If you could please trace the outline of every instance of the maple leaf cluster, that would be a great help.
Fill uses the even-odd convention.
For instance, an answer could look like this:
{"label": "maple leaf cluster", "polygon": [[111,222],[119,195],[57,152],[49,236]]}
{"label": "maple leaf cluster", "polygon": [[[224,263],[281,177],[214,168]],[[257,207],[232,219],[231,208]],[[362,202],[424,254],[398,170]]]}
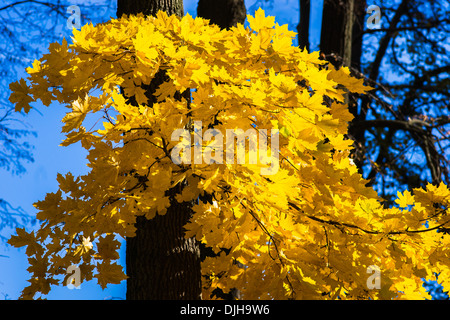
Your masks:
{"label": "maple leaf cluster", "polygon": [[[30,104],[39,99],[47,106],[54,100],[70,108],[63,120],[64,146],[79,142],[89,152],[87,158],[90,171],[84,176],[58,175],[59,189],[35,204],[42,224],[35,233],[20,229],[8,242],[17,247],[26,246],[30,264],[30,285],[22,292],[22,298],[34,298],[36,293],[47,294],[52,284],[61,284],[69,265],[80,266],[81,282],[96,278],[101,287],[127,279],[117,263],[120,238],[135,236],[136,217],[142,215],[148,219],[165,214],[170,202],[166,191],[178,185],[184,185],[176,201],[193,203],[194,214],[186,226],[186,237],[194,237],[218,253],[228,247],[230,253],[208,258],[202,263],[204,297],[209,297],[212,290],[238,288],[245,299],[392,299],[407,299],[429,297],[422,286],[422,278],[433,279],[437,273],[446,291],[450,289],[450,237],[448,233],[450,192],[444,184],[399,193],[398,206],[385,208],[383,201],[361,176],[349,158],[352,141],[346,138],[348,122],[352,120],[344,97],[350,92],[363,93],[371,88],[351,76],[348,67],[337,69],[320,58],[318,52],[309,53],[291,44],[295,34],[258,9],[254,17],[248,15],[249,27],[239,25],[225,31],[201,18],[169,16],[161,11],[156,17],[128,16],[95,26],[87,25],[74,32],[72,44],[51,44],[48,53],[27,69],[28,79],[12,84],[11,102],[15,103],[17,111],[30,109]],[[273,175],[261,175],[259,170],[267,164],[206,163],[175,164],[169,154],[179,141],[171,141],[173,130],[190,127],[195,120],[201,121],[204,129],[212,127],[224,133],[228,129],[279,129],[279,169]],[[371,291],[366,284],[368,266],[378,266],[381,273],[381,289]],[[161,72],[166,80],[150,96],[145,88]],[[87,118],[98,120],[102,127],[86,128]],[[212,202],[199,201],[199,195],[212,194]],[[190,99],[178,94],[190,91]]]}

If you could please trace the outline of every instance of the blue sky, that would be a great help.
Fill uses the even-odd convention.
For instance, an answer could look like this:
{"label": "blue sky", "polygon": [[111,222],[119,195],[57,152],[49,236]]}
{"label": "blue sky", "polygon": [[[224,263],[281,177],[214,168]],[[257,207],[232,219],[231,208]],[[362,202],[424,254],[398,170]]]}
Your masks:
{"label": "blue sky", "polygon": [[[28,123],[29,127],[37,133],[37,137],[29,139],[34,148],[35,163],[26,165],[27,172],[20,176],[14,176],[4,170],[0,170],[0,197],[5,199],[15,206],[20,206],[27,212],[33,215],[37,212],[32,203],[43,199],[48,192],[55,192],[58,187],[56,180],[57,173],[66,173],[70,171],[74,176],[87,173],[86,158],[86,151],[78,145],[63,147],[58,146],[64,137],[61,133],[61,120],[68,109],[54,103],[48,108],[38,104],[33,106],[37,110],[33,110],[23,119]],[[17,250],[4,244],[0,244],[0,299],[17,299],[21,291],[27,284],[28,273],[25,269],[29,267],[24,249]],[[125,282],[119,285],[110,285],[103,291],[94,280],[83,284],[79,290],[75,289],[71,290],[64,286],[54,287],[47,297],[49,299],[100,299],[125,298],[126,286]],[[245,0],[247,9],[256,9],[260,3],[268,15],[275,16],[278,24],[288,24],[290,30],[295,31],[299,18],[299,0],[273,0],[273,5],[266,4],[264,0]],[[317,50],[320,37],[321,11],[322,0],[312,1],[311,24],[311,49]],[[197,0],[184,0],[185,13],[196,16],[196,8]],[[121,262],[124,266],[125,244],[121,249]],[[3,230],[1,234],[8,235],[12,234],[14,230]],[[248,14],[253,14],[253,10],[248,10]],[[70,3],[76,4],[77,0]],[[47,47],[47,42],[42,46]]]}

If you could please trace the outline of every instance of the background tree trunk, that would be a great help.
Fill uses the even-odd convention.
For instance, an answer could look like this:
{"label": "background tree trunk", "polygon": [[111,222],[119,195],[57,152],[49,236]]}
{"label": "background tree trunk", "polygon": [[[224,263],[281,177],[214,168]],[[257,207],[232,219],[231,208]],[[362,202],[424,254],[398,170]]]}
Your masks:
{"label": "background tree trunk", "polygon": [[[180,190],[182,186],[176,186],[168,192],[171,204],[164,216],[156,215],[154,219],[148,220],[142,216],[137,218],[136,227],[136,237],[126,238],[126,271],[128,276],[126,296],[128,300],[145,299],[165,299],[169,300],[188,299],[201,299],[201,273],[199,247],[195,239],[185,239],[183,227],[188,221],[192,213],[190,203],[178,203],[174,197]],[[160,10],[166,11],[169,15],[174,14],[184,16],[183,4],[182,0],[118,0],[117,16],[119,17],[123,14],[132,14],[143,13],[147,15],[154,15]],[[150,104],[156,101],[152,96],[154,91],[165,79],[166,75],[160,71],[146,88]],[[130,97],[129,102],[133,104],[134,99]]]}
{"label": "background tree trunk", "polygon": [[298,35],[298,40],[299,46],[301,49],[305,49],[309,51],[309,35],[310,13],[310,0],[300,0],[300,19],[299,23],[297,27]]}
{"label": "background tree trunk", "polygon": [[344,39],[346,16],[345,6],[348,0],[324,0],[320,44],[320,49],[321,53],[326,55],[327,60],[337,67],[343,62],[338,58],[342,58],[344,54]]}
{"label": "background tree trunk", "polygon": [[184,13],[183,0],[118,0],[117,5],[117,17],[121,17],[124,13],[128,15],[133,14],[143,13],[145,15],[155,15],[160,10],[165,11],[169,15],[175,14],[181,17]]}
{"label": "background tree trunk", "polygon": [[197,8],[197,15],[206,19],[209,19],[212,24],[216,24],[222,29],[227,29],[240,23],[244,23],[246,16],[246,8],[243,0],[199,0]]}
{"label": "background tree trunk", "polygon": [[[324,0],[320,46],[321,52],[325,55],[326,59],[332,63],[335,67],[347,66],[351,68],[353,74],[360,72],[360,62],[362,50],[362,38],[366,1],[342,0]],[[364,134],[361,130],[357,131],[350,127],[349,130],[349,136],[355,141],[352,158],[362,174],[362,165],[364,158]],[[354,121],[360,121],[362,116],[358,109],[358,95],[351,94],[346,97],[348,102],[349,110],[355,118]]]}

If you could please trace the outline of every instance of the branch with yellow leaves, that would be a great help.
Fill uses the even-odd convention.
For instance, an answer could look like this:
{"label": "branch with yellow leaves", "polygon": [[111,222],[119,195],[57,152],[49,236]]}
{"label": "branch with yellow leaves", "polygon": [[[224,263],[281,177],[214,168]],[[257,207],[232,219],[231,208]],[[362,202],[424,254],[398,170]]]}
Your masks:
{"label": "branch with yellow leaves", "polygon": [[[450,225],[450,218],[444,222],[436,226],[430,228],[417,230],[407,230],[409,229],[395,231],[383,232],[375,230],[370,230],[362,228],[356,225],[342,222],[330,220],[326,220],[313,216],[309,215],[304,215],[308,218],[317,222],[333,226],[337,228],[342,228],[346,227],[352,229],[356,229],[368,234],[381,235],[389,236],[389,235],[412,234],[434,231],[435,230],[446,230],[449,228],[443,228],[447,225]],[[305,214],[303,210],[294,203],[289,201],[289,206],[303,214]]]}

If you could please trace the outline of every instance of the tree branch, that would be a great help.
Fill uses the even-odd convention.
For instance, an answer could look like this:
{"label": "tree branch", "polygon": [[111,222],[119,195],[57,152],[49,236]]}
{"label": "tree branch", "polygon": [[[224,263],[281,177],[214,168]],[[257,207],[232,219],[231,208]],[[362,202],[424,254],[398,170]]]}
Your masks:
{"label": "tree branch", "polygon": [[[439,229],[445,226],[450,223],[450,221],[446,221],[436,226],[430,228],[417,230],[401,230],[397,231],[383,232],[375,230],[368,230],[352,224],[331,220],[325,220],[314,216],[308,215],[304,215],[308,218],[315,221],[336,227],[346,227],[352,229],[356,229],[368,234],[375,234],[383,235],[381,234],[390,235],[411,234],[427,232]],[[304,211],[295,204],[291,202],[287,203],[293,208],[300,212],[304,214]]]}
{"label": "tree branch", "polygon": [[407,11],[408,0],[402,0],[402,1],[397,10],[389,26],[388,30],[380,41],[380,45],[375,58],[371,65],[369,67],[369,78],[375,80],[378,78],[380,65],[382,60],[385,55],[387,48],[392,37],[395,33],[395,29],[396,29],[401,17]]}
{"label": "tree branch", "polygon": [[382,127],[386,127],[395,130],[403,130],[413,132],[424,133],[422,126],[431,126],[427,122],[420,120],[415,119],[409,121],[397,120],[393,120],[377,119],[375,120],[367,120],[355,122],[351,122],[350,125],[353,128],[357,130],[367,130],[370,128]]}
{"label": "tree branch", "polygon": [[32,3],[39,4],[49,7],[53,9],[58,7],[62,7],[61,5],[57,5],[47,2],[40,1],[36,0],[25,0],[21,1],[17,1],[11,4],[7,5],[3,7],[0,7],[0,11],[8,9],[13,7],[17,5],[28,3]]}

